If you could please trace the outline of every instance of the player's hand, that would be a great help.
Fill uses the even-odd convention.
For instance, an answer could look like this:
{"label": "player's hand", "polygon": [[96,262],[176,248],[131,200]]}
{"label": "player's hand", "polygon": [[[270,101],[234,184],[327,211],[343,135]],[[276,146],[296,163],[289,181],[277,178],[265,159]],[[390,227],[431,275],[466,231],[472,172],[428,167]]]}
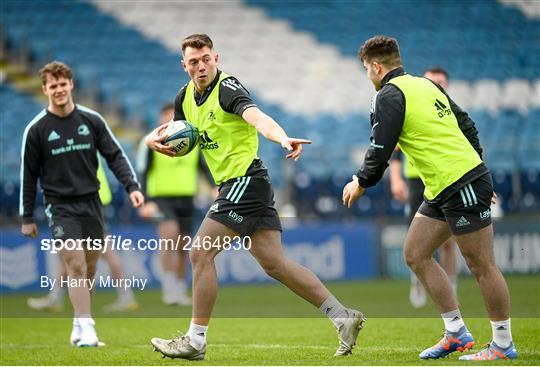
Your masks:
{"label": "player's hand", "polygon": [[129,194],[129,197],[134,208],[138,208],[142,206],[144,203],[144,196],[141,192],[137,190],[138,191],[134,191]]}
{"label": "player's hand", "polygon": [[153,150],[171,157],[175,157],[175,153],[173,147],[167,146],[162,143],[168,136],[164,132],[167,128],[171,122],[161,124],[161,125],[152,131],[145,139],[145,143],[149,149]]}
{"label": "player's hand", "polygon": [[391,191],[393,195],[394,198],[400,202],[404,202],[406,201],[408,192],[407,193],[407,188],[404,181],[401,177],[397,178],[392,178],[391,181]]}
{"label": "player's hand", "polygon": [[491,203],[493,204],[496,204],[497,202],[497,195],[494,191],[491,199]]}
{"label": "player's hand", "polygon": [[342,201],[343,199],[343,205],[345,205],[349,208],[351,208],[352,204],[359,198],[364,194],[365,189],[358,184],[358,179],[354,174],[351,182],[350,182],[344,187]]}
{"label": "player's hand", "polygon": [[285,137],[281,142],[281,146],[291,152],[285,156],[287,159],[292,158],[297,162],[302,151],[302,144],[310,144],[313,142],[309,140]]}
{"label": "player's hand", "polygon": [[154,201],[149,201],[139,208],[138,212],[140,217],[144,218],[145,219],[150,219],[154,217],[159,210],[158,206],[157,205]]}
{"label": "player's hand", "polygon": [[28,224],[22,224],[21,229],[21,233],[25,236],[31,237],[34,238],[38,236],[38,229],[36,224],[34,223],[30,223]]}

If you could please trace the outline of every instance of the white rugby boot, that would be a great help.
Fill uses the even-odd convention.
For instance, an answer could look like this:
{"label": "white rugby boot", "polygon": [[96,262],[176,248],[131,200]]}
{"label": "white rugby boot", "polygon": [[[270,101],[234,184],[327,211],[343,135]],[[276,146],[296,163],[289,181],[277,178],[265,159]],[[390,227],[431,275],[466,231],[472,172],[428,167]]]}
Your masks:
{"label": "white rugby boot", "polygon": [[359,332],[363,327],[366,320],[362,312],[356,310],[350,309],[346,309],[348,316],[345,318],[340,318],[341,323],[339,327],[336,328],[340,345],[333,356],[343,356],[347,355],[352,354],[353,347],[356,345],[356,342]]}
{"label": "white rugby boot", "polygon": [[70,341],[71,345],[76,346],[77,344],[81,339],[82,330],[80,326],[79,320],[76,317],[73,321],[73,325],[72,330],[70,337]]}
{"label": "white rugby boot", "polygon": [[91,318],[85,318],[83,319],[79,319],[79,324],[81,329],[80,340],[75,344],[79,347],[98,347],[103,346],[106,344],[99,342],[95,328],[95,321]]}
{"label": "white rugby boot", "polygon": [[190,343],[190,339],[189,336],[179,335],[179,336],[169,340],[160,338],[152,338],[150,343],[154,346],[154,350],[162,353],[164,358],[166,356],[172,358],[180,358],[188,360],[200,360],[204,359],[206,350],[206,345],[203,345],[200,350],[195,349]]}

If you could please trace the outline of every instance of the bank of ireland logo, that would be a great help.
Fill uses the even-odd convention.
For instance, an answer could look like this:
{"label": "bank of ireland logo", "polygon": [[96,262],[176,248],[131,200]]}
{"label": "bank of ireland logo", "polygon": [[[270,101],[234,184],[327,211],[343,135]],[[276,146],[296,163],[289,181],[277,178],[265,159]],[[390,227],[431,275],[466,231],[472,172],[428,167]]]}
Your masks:
{"label": "bank of ireland logo", "polygon": [[85,124],[81,124],[78,128],[78,130],[77,130],[79,135],[86,136],[90,134],[89,128]]}
{"label": "bank of ireland logo", "polygon": [[54,237],[58,238],[63,236],[64,234],[64,230],[62,226],[61,225],[57,225],[53,230]]}

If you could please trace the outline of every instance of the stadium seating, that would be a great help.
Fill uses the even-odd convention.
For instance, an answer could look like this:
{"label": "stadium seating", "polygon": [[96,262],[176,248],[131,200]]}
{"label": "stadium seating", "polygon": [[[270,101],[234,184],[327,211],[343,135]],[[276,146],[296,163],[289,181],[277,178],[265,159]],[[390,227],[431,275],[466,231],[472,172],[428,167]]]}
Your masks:
{"label": "stadium seating", "polygon": [[38,114],[43,107],[38,104],[32,97],[18,92],[4,83],[0,84],[0,101],[2,101],[2,107],[0,143],[0,151],[2,158],[1,164],[0,195],[1,210],[0,215],[5,218],[12,218],[18,215],[19,195],[20,165],[20,157],[22,137],[24,129],[34,116]]}
{"label": "stadium seating", "polygon": [[[336,199],[343,184],[360,165],[362,153],[370,142],[369,101],[374,92],[355,57],[360,43],[375,33],[391,34],[399,39],[405,65],[410,72],[419,73],[429,65],[444,66],[451,74],[450,94],[458,104],[467,109],[477,124],[486,159],[494,174],[496,187],[506,199],[506,210],[539,210],[538,174],[540,170],[540,82],[537,71],[540,59],[540,22],[524,15],[516,8],[492,2],[474,2],[465,7],[448,0],[435,3],[423,0],[413,8],[407,1],[388,1],[383,8],[378,2],[320,2],[308,7],[304,2],[279,2],[260,0],[224,3],[192,2],[109,2],[17,1],[7,0],[3,6],[3,25],[9,48],[28,49],[35,63],[40,64],[53,58],[63,60],[73,66],[78,87],[95,91],[103,103],[118,107],[127,121],[142,121],[153,127],[160,104],[170,100],[188,79],[180,67],[179,43],[181,36],[201,31],[209,33],[216,43],[224,70],[239,76],[260,107],[284,126],[290,135],[312,139],[314,143],[296,165],[283,164],[283,151],[261,138],[259,153],[269,167],[275,185],[280,189],[291,183],[299,212],[322,216],[344,216]],[[387,183],[382,182],[354,209],[355,215],[399,215],[403,207],[391,201]],[[6,147],[9,156],[5,172],[13,179],[16,175],[16,148]],[[8,104],[7,126],[26,120],[18,116],[20,106]],[[389,13],[403,15],[388,22],[367,22],[368,19],[385,19]],[[207,25],[202,29],[197,14],[208,14]]]}
{"label": "stadium seating", "polygon": [[[353,56],[357,53],[360,42],[376,34],[386,34],[394,36],[400,41],[402,55],[410,72],[419,73],[429,65],[440,65],[448,69],[453,78],[463,80],[520,78],[531,79],[537,74],[536,70],[540,62],[540,53],[531,51],[530,46],[540,42],[540,27],[538,19],[530,19],[516,8],[502,5],[495,2],[473,1],[464,6],[460,3],[448,0],[435,2],[427,0],[415,1],[414,3],[398,0],[386,1],[383,6],[377,2],[322,2],[315,6],[307,6],[302,2],[280,2],[264,0],[247,0],[248,4],[264,8],[272,17],[288,20],[295,29],[311,32],[320,42],[336,45],[342,53]],[[392,17],[392,21],[373,22],[372,19],[388,19],[388,14],[397,15]]]}

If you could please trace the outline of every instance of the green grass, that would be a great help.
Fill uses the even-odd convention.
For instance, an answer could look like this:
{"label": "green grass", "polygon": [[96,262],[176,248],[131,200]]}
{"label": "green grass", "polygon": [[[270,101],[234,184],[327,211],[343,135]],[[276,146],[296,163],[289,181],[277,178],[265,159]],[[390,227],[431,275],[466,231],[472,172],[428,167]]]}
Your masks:
{"label": "green grass", "polygon": [[[424,362],[418,359],[418,352],[438,341],[443,325],[434,307],[430,305],[421,310],[414,310],[408,303],[408,283],[404,281],[380,280],[381,281],[330,283],[329,287],[345,304],[357,307],[366,313],[368,321],[360,335],[354,355],[341,358],[332,357],[337,345],[337,338],[330,322],[319,315],[317,310],[298,299],[282,286],[271,284],[255,287],[222,287],[208,336],[207,358],[201,362],[189,362],[177,359],[161,359],[159,354],[152,351],[149,339],[155,336],[170,338],[177,330],[186,331],[189,321],[189,309],[161,306],[158,291],[152,290],[137,294],[141,310],[113,317],[100,313],[101,306],[115,298],[112,292],[98,292],[94,299],[96,321],[100,339],[108,344],[103,348],[76,349],[68,344],[71,321],[68,310],[56,317],[48,313],[34,314],[25,305],[26,295],[1,295],[0,360],[1,365],[275,365],[454,365],[469,364],[457,360],[458,355],[451,355],[448,359]],[[512,276],[508,281],[512,296],[512,324],[514,340],[520,354],[520,360],[497,362],[506,365],[540,365],[540,276]],[[460,297],[466,322],[479,347],[490,340],[491,329],[481,302],[478,289],[473,280],[466,278],[460,280]]]}

